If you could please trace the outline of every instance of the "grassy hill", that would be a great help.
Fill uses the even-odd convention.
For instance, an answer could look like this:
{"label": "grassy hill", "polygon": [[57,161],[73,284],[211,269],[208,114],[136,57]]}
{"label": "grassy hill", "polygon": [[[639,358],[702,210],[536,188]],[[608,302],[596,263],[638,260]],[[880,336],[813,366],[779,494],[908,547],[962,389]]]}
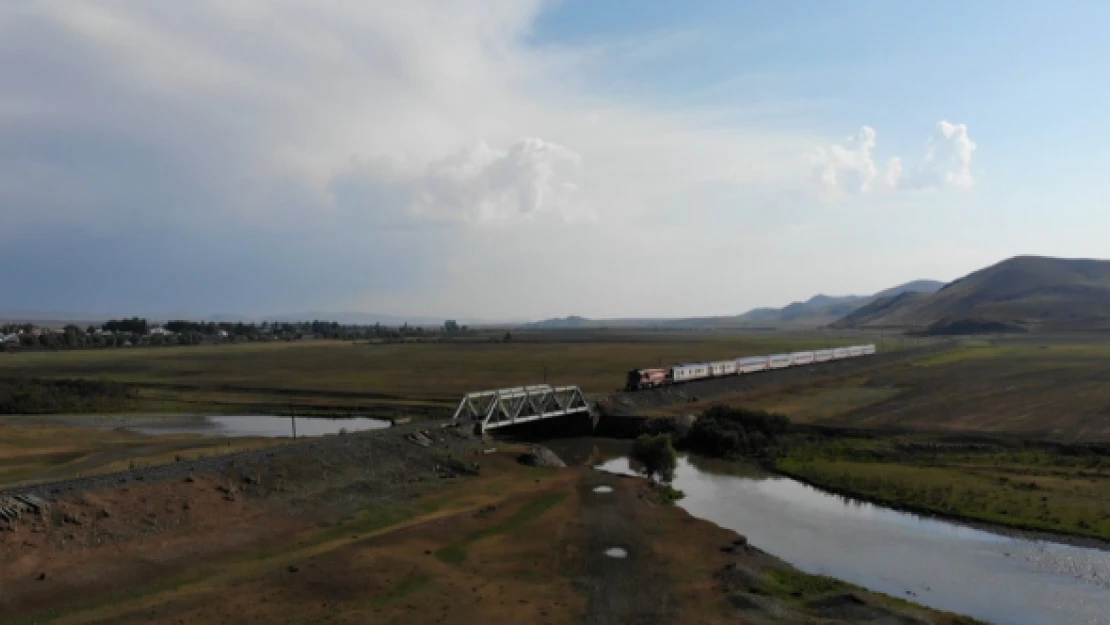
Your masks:
{"label": "grassy hill", "polygon": [[839,328],[884,327],[925,327],[935,324],[950,324],[957,320],[973,319],[979,322],[1002,322],[1054,328],[1110,328],[1110,261],[1086,259],[1065,259],[1029,256],[1018,256],[977,271],[953,282],[931,295],[905,293],[876,300],[857,310],[832,325]]}

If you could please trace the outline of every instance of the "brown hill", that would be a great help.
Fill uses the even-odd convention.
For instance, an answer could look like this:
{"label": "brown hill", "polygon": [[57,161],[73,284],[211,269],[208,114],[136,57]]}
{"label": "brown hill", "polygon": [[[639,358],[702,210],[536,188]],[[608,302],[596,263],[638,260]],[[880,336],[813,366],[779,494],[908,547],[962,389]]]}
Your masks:
{"label": "brown hill", "polygon": [[873,301],[831,325],[838,328],[887,327],[922,327],[968,319],[1060,328],[1110,328],[1110,261],[1086,259],[1065,259],[1029,256],[1019,256],[977,271],[951,283],[932,295],[908,293]]}

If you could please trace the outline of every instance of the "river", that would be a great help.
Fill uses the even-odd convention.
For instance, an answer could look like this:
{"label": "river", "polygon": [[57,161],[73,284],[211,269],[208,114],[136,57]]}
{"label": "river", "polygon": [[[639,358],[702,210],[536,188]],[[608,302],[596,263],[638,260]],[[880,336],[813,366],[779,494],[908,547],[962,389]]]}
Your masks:
{"label": "river", "polygon": [[[164,423],[146,421],[141,425],[127,428],[141,433],[155,435],[180,434],[199,434],[235,437],[292,437],[294,420],[289,417],[273,416],[207,416],[199,418],[168,420]],[[361,417],[347,418],[295,418],[296,433],[298,437],[337,434],[343,431],[352,432],[390,427],[390,421]]]}
{"label": "river", "polygon": [[[950,522],[906,513],[833,495],[798,482],[734,464],[682,455],[673,485],[687,494],[678,504],[695,516],[743,534],[754,545],[785,560],[803,571],[839,578],[867,588],[943,610],[963,614],[1001,625],[1110,625],[1110,552],[1045,541],[1015,538]],[[628,459],[622,456],[602,461],[596,468],[616,473],[634,473]]]}

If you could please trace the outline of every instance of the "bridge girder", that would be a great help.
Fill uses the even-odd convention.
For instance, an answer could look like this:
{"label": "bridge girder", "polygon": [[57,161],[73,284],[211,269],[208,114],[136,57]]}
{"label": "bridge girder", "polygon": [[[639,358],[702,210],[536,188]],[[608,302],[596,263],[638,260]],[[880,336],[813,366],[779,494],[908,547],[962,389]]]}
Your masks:
{"label": "bridge girder", "polygon": [[468,393],[461,399],[452,420],[470,422],[480,425],[482,431],[544,419],[590,412],[589,406],[580,388],[576,386],[554,386],[543,384]]}

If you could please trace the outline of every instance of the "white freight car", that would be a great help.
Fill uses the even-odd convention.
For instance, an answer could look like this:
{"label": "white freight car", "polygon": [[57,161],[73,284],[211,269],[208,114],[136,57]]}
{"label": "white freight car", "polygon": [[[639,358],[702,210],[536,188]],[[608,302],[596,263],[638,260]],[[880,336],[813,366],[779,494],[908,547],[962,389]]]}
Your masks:
{"label": "white freight car", "polygon": [[876,354],[876,345],[866,344],[830,349],[775,354],[768,356],[755,356],[743,357],[732,360],[681,364],[664,369],[644,370],[632,370],[626,390],[635,390],[673,383],[677,383],[722,376],[753,373],[761,371],[799,366],[867,355]]}
{"label": "white freight car", "polygon": [[725,361],[717,361],[708,363],[709,371],[709,376],[716,377],[736,374],[737,371],[736,360],[727,360]]}
{"label": "white freight car", "polygon": [[804,352],[797,352],[790,354],[791,358],[791,364],[794,366],[813,364],[815,357],[814,352],[810,351],[806,351]]}
{"label": "white freight car", "polygon": [[709,377],[709,365],[704,363],[689,364],[677,365],[672,368],[674,382],[680,382],[689,381]]}
{"label": "white freight car", "polygon": [[778,369],[790,367],[793,363],[792,355],[788,354],[777,354],[769,356],[769,369]]}
{"label": "white freight car", "polygon": [[769,369],[769,356],[756,356],[754,357],[747,357],[739,358],[735,361],[738,373],[747,374],[762,371]]}

